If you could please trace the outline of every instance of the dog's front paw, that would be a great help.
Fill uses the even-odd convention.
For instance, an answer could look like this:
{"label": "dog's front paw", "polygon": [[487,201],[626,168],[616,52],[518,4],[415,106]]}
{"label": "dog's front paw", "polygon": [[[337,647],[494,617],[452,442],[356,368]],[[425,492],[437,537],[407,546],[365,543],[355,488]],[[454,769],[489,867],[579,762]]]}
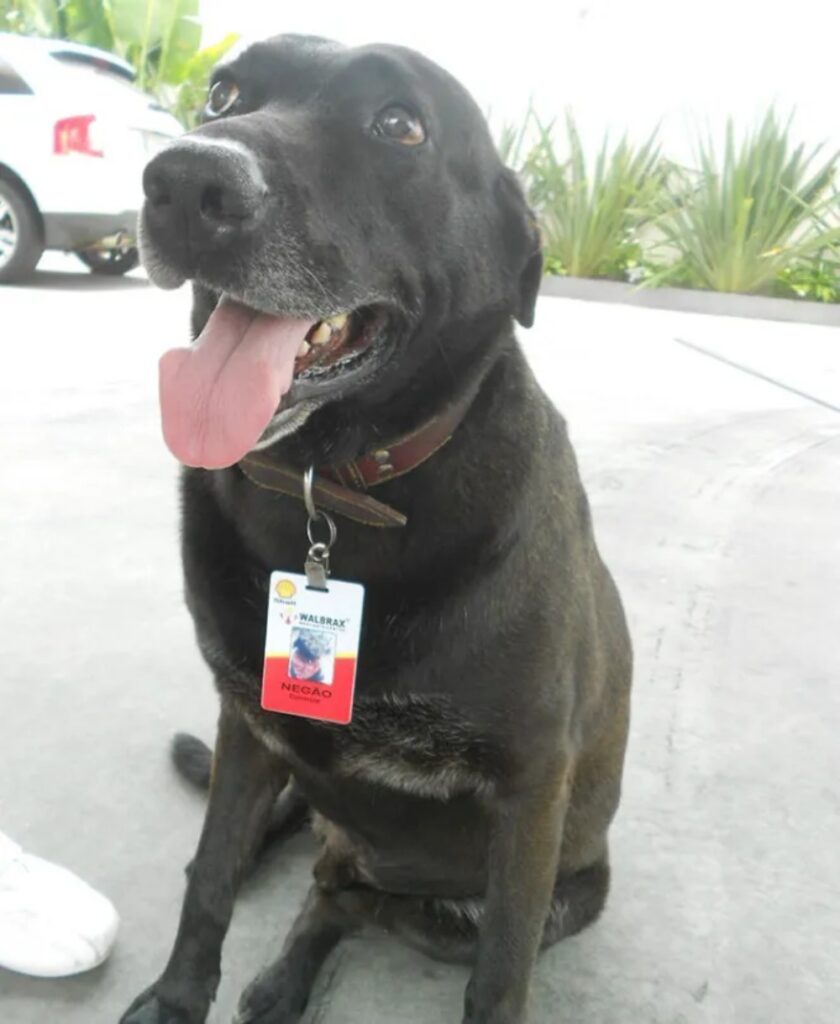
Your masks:
{"label": "dog's front paw", "polygon": [[468,985],[465,997],[465,1011],[462,1024],[525,1024],[525,1011],[511,1008],[512,1000],[506,999],[504,993],[481,991],[473,977]]}
{"label": "dog's front paw", "polygon": [[464,1019],[463,1024],[524,1024],[524,1017],[518,1016],[512,1016],[505,1010],[496,1010],[480,1011],[476,1013],[470,1014],[464,1014]]}
{"label": "dog's front paw", "polygon": [[499,1007],[490,1007],[492,1008],[467,1011],[464,1016],[462,1024],[525,1024],[526,1017],[522,1014]]}
{"label": "dog's front paw", "polygon": [[121,1018],[119,1024],[204,1024],[209,1008],[209,1002],[206,1006],[198,1005],[190,1010],[167,1003],[156,991],[156,986],[152,986],[137,998]]}
{"label": "dog's front paw", "polygon": [[462,1024],[525,1024],[525,1016],[499,1007],[494,1007],[483,1010],[472,1010],[465,1013]]}
{"label": "dog's front paw", "polygon": [[243,992],[232,1024],[296,1024],[301,1018],[307,1005],[309,993],[304,986],[287,977],[286,972],[269,969],[253,981]]}

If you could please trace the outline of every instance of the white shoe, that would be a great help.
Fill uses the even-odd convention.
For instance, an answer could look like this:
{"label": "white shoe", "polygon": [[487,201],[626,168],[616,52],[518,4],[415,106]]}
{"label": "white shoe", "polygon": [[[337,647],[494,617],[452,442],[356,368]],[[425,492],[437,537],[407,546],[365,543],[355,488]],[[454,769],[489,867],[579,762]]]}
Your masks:
{"label": "white shoe", "polygon": [[26,853],[6,836],[0,832],[0,967],[38,977],[62,977],[84,972],[99,966],[109,955],[118,930],[119,918],[111,902],[66,869]]}

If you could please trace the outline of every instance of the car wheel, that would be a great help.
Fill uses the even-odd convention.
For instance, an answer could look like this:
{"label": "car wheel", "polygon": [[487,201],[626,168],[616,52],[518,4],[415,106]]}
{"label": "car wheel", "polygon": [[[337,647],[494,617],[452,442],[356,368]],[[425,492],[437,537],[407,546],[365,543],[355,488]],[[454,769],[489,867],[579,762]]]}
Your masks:
{"label": "car wheel", "polygon": [[139,264],[139,255],[136,247],[126,249],[86,250],[75,253],[79,259],[94,273],[110,276],[118,276],[123,275],[136,268]]}
{"label": "car wheel", "polygon": [[42,255],[44,246],[39,215],[26,193],[15,183],[0,176],[0,282],[20,281],[31,275]]}

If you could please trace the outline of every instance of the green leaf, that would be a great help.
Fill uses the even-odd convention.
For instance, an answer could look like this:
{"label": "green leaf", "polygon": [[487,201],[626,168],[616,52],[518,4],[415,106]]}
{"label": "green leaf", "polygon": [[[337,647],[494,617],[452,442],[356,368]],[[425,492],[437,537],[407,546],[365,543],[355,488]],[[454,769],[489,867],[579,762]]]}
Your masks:
{"label": "green leaf", "polygon": [[547,266],[575,276],[602,276],[623,280],[646,273],[638,232],[652,219],[654,198],[660,190],[664,168],[653,136],[642,146],[635,148],[624,137],[614,146],[605,138],[591,166],[584,143],[571,112],[565,116],[565,160],[558,157],[553,135],[553,124],[543,124],[534,111],[530,109],[528,121],[536,140],[523,162],[522,173],[529,199],[541,222]]}
{"label": "green leaf", "polygon": [[176,85],[185,80],[190,63],[200,48],[202,29],[198,21],[189,16],[182,16],[172,20],[170,31],[164,41],[158,74],[158,80],[172,85]]}
{"label": "green leaf", "polygon": [[218,42],[194,54],[184,71],[184,79],[178,91],[175,106],[175,113],[186,127],[194,127],[205,103],[209,77],[214,67],[239,40],[239,34],[231,33]]}
{"label": "green leaf", "polygon": [[60,37],[61,33],[59,6],[54,0],[0,0],[0,31],[31,35]]}
{"label": "green leaf", "polygon": [[833,197],[829,195],[835,173],[837,155],[817,163],[822,146],[807,151],[803,145],[793,147],[790,141],[791,119],[781,122],[772,108],[738,146],[733,122],[728,120],[723,150],[720,155],[711,137],[700,137],[697,147],[699,169],[687,190],[665,189],[663,210],[656,220],[664,248],[673,254],[669,267],[660,276],[660,283],[688,283],[694,286],[725,291],[767,293],[774,289],[785,267],[816,250],[837,244],[837,239],[825,216]]}
{"label": "green leaf", "polygon": [[213,69],[239,40],[241,36],[237,33],[230,33],[217,43],[208,46],[193,55],[185,70],[184,80],[190,82],[206,85]]}
{"label": "green leaf", "polygon": [[114,49],[115,39],[109,6],[101,0],[64,0],[59,7],[63,28],[62,34],[74,41],[110,51]]}
{"label": "green leaf", "polygon": [[157,93],[164,84],[174,85],[182,81],[186,66],[200,46],[202,29],[199,20],[199,0],[110,0],[115,35],[127,52],[131,52],[138,71],[138,85]]}

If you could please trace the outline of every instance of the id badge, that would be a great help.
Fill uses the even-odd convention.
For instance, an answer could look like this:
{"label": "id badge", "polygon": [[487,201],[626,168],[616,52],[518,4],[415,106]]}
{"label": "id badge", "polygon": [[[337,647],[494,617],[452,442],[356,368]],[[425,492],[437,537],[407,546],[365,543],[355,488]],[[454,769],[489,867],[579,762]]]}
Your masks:
{"label": "id badge", "polygon": [[355,683],[365,588],[360,584],[329,579],[328,590],[310,587],[307,575],[276,571],[271,573],[261,702],[263,710],[346,725],[352,720]]}

